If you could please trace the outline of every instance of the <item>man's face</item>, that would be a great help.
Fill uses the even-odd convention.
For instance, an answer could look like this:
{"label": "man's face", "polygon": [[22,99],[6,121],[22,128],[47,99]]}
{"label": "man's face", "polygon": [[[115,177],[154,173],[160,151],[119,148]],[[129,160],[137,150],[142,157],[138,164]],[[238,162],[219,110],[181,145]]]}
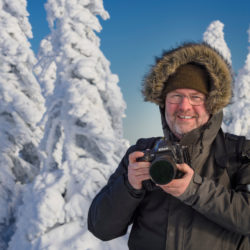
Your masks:
{"label": "man's face", "polygon": [[[202,93],[192,89],[176,89],[176,90],[169,92],[166,97],[165,102],[165,117],[168,125],[171,130],[178,138],[182,138],[185,134],[205,124],[209,119],[209,114],[206,109],[204,103],[205,99],[205,95]],[[197,105],[193,105],[189,103],[191,102]],[[197,103],[202,103],[198,105]]]}

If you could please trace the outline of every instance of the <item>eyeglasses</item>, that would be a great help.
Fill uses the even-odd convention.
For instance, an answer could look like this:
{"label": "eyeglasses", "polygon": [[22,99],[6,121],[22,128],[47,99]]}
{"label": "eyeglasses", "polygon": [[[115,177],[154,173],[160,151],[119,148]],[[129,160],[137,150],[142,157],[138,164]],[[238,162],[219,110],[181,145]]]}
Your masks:
{"label": "eyeglasses", "polygon": [[186,97],[187,97],[189,101],[190,105],[196,106],[194,105],[200,105],[204,104],[205,98],[203,96],[199,95],[193,95],[187,96],[189,95],[184,95],[176,93],[168,93],[166,97],[166,101],[171,104],[180,104],[185,96]]}

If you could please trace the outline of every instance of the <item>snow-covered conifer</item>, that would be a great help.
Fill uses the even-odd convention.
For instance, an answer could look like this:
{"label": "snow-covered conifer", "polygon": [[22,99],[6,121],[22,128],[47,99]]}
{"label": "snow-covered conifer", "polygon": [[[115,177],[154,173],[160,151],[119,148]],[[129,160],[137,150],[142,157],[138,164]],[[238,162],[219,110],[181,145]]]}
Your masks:
{"label": "snow-covered conifer", "polygon": [[223,28],[224,30],[224,24],[218,20],[217,21],[213,21],[208,27],[204,33],[203,36],[203,40],[214,48],[218,50],[228,62],[228,63],[232,64],[231,57],[231,53],[229,48],[228,47],[226,41],[225,43]]}
{"label": "snow-covered conifer", "polygon": [[[103,54],[100,49],[100,41],[95,32],[100,32],[101,26],[96,16],[98,15],[105,19],[109,17],[108,13],[104,10],[102,0],[47,0],[46,9],[48,14],[47,18],[52,32],[46,39],[42,41],[36,71],[42,86],[42,90],[46,99],[46,112],[43,118],[45,131],[41,146],[44,157],[42,172],[29,187],[24,197],[24,204],[21,209],[16,232],[10,245],[10,249],[51,249],[106,249],[120,249],[118,241],[105,244],[96,239],[87,231],[86,224],[87,212],[91,201],[98,190],[106,183],[107,179],[117,166],[127,147],[127,141],[122,138],[122,119],[124,115],[125,105],[121,92],[117,84],[119,78],[110,72],[110,64]],[[123,243],[124,249],[127,244]]]}
{"label": "snow-covered conifer", "polygon": [[30,44],[27,39],[32,37],[31,28],[27,18],[28,14],[26,10],[26,0],[0,0],[0,27],[1,31],[0,38],[0,136],[1,140],[0,147],[0,166],[1,170],[0,179],[0,249],[5,249],[14,229],[13,224],[15,220],[15,208],[19,201],[19,195],[22,184],[30,182],[39,171],[40,165],[40,161],[37,147],[42,134],[41,129],[37,127],[37,123],[42,117],[44,110],[44,100],[42,97],[40,87],[32,72],[32,68],[36,61],[33,53],[30,48]]}
{"label": "snow-covered conifer", "polygon": [[[225,25],[221,22],[217,20],[218,21],[213,21],[208,27],[206,31],[204,32],[203,36],[203,40],[211,46],[221,53],[221,54],[227,61],[230,65],[232,64],[231,57],[231,53],[224,38],[224,34],[223,30]],[[223,124],[223,128],[225,131],[229,131],[228,128],[229,125],[232,120],[233,119],[231,110],[232,104],[229,104],[224,110]]]}
{"label": "snow-covered conifer", "polygon": [[[230,111],[233,116],[229,123],[228,124],[228,131],[239,135],[243,135],[247,137],[248,138],[250,138],[250,126],[249,122],[250,112],[250,98],[249,100],[250,92],[250,45],[248,48],[248,54],[246,58],[244,67],[238,71],[237,77],[236,77],[233,90],[233,103],[231,106]],[[249,36],[248,40],[250,44],[250,27],[248,31]]]}

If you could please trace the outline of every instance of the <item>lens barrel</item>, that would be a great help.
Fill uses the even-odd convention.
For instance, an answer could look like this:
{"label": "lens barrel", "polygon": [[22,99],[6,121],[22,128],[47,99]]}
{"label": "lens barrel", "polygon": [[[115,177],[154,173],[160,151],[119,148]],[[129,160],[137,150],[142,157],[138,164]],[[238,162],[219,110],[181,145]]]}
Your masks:
{"label": "lens barrel", "polygon": [[168,183],[174,179],[176,175],[177,171],[177,168],[175,163],[171,158],[167,156],[162,156],[164,157],[157,158],[152,162],[149,171],[149,173],[153,182],[160,185],[164,185]]}

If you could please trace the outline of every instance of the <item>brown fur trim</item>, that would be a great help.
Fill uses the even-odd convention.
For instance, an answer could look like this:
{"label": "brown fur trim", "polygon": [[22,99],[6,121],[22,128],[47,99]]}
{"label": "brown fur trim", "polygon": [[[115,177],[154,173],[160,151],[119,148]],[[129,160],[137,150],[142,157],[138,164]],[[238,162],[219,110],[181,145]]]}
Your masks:
{"label": "brown fur trim", "polygon": [[187,43],[175,49],[163,53],[161,58],[156,59],[156,64],[151,69],[144,79],[142,92],[145,100],[155,103],[161,107],[165,106],[165,97],[162,96],[162,92],[169,76],[173,74],[179,66],[189,63],[195,63],[203,65],[207,70],[211,79],[211,83],[210,90],[207,97],[206,103],[206,107],[209,113],[213,114],[217,113],[225,107],[230,101],[231,97],[232,71],[231,67],[221,54],[209,45],[205,43],[197,44],[199,43]]}

